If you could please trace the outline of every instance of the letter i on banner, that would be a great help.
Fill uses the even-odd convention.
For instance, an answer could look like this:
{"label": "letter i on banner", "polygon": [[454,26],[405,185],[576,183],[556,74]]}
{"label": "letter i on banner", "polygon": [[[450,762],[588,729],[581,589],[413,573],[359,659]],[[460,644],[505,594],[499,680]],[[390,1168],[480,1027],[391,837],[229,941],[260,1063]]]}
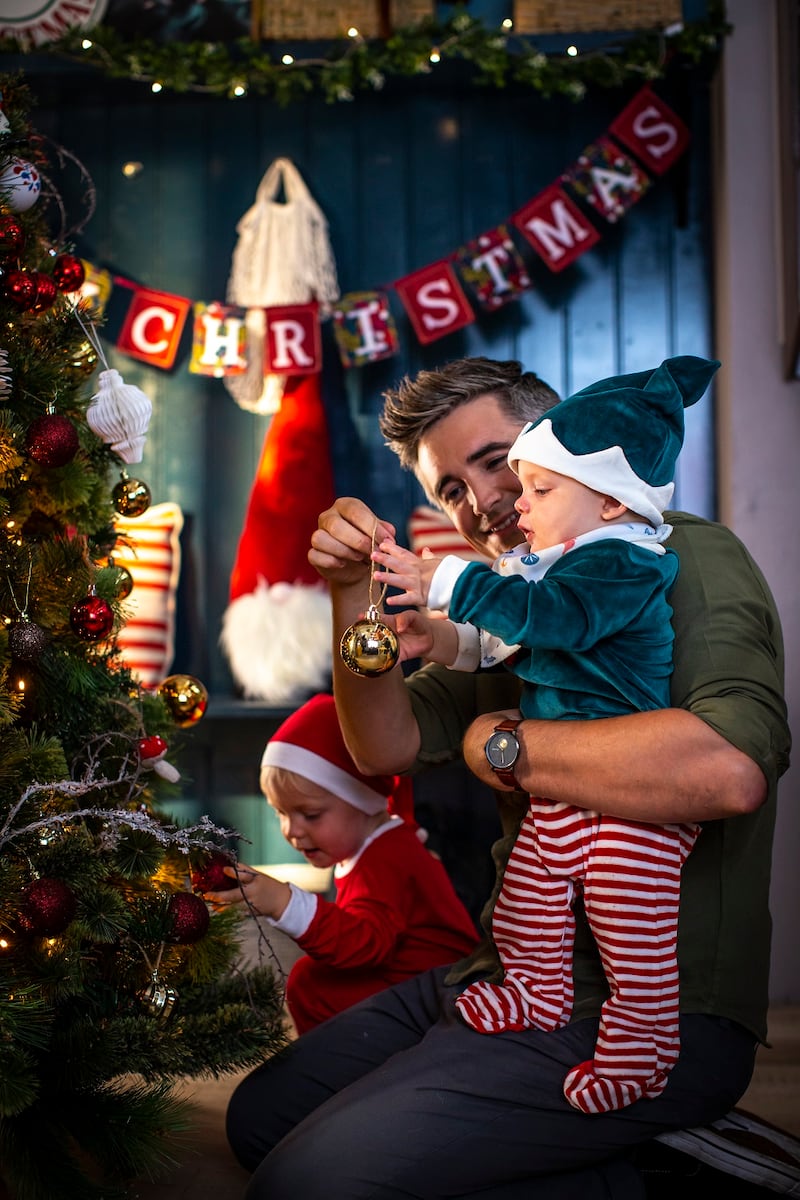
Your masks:
{"label": "letter i on banner", "polygon": [[441,260],[407,276],[395,282],[394,286],[406,310],[419,341],[423,344],[432,342],[473,322],[474,315],[455,273],[447,260]]}
{"label": "letter i on banner", "polygon": [[213,302],[208,305],[201,303],[194,304],[193,340],[189,372],[219,378],[243,373],[247,370],[245,309]]}
{"label": "letter i on banner", "polygon": [[387,294],[376,291],[364,291],[345,294],[339,301],[333,311],[334,332],[342,364],[347,369],[393,356],[398,352],[399,342],[395,323],[389,308]]}
{"label": "letter i on banner", "polygon": [[312,302],[307,304],[277,306],[266,309],[266,331],[264,375],[272,374],[292,376],[319,373],[322,369],[322,353],[318,302]]}

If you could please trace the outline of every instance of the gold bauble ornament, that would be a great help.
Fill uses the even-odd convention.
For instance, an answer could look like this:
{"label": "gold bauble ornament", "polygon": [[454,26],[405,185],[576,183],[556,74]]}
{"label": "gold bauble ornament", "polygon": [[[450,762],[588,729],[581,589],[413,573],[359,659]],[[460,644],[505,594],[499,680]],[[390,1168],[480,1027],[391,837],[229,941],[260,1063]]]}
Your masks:
{"label": "gold bauble ornament", "polygon": [[393,631],[382,622],[378,608],[374,604],[369,606],[364,617],[352,624],[343,634],[340,643],[340,654],[346,666],[356,674],[367,677],[376,677],[392,669],[398,661],[399,648],[397,638]]}
{"label": "gold bauble ornament", "polygon": [[208,690],[197,678],[184,674],[175,674],[167,677],[158,685],[157,692],[164,702],[174,722],[181,727],[189,726],[200,720],[206,711],[208,700]]}
{"label": "gold bauble ornament", "polygon": [[131,518],[137,517],[143,514],[151,504],[152,496],[150,489],[144,481],[131,478],[123,471],[120,482],[116,484],[112,491],[112,499],[115,509],[120,515]]}

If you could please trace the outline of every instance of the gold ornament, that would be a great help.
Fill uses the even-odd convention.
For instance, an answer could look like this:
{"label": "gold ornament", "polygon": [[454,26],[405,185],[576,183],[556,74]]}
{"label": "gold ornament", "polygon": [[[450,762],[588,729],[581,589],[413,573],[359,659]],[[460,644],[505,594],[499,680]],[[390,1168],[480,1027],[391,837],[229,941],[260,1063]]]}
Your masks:
{"label": "gold ornament", "polygon": [[132,518],[142,515],[150,505],[152,498],[151,491],[146,483],[138,479],[131,479],[123,470],[120,481],[112,490],[112,499],[115,509],[120,515]]}
{"label": "gold ornament", "polygon": [[380,620],[380,613],[377,607],[371,603],[364,617],[349,627],[342,636],[340,643],[340,654],[346,666],[356,674],[369,677],[380,675],[393,668],[398,660],[399,647],[397,639],[393,631]]}
{"label": "gold ornament", "polygon": [[176,674],[167,677],[158,685],[157,692],[164,702],[172,718],[177,725],[183,727],[193,724],[200,720],[206,711],[208,699],[208,690],[198,679],[186,674]]}
{"label": "gold ornament", "polygon": [[[367,677],[375,677],[392,669],[398,661],[399,648],[396,634],[382,622],[379,607],[385,596],[388,585],[384,586],[377,600],[373,599],[374,566],[371,562],[369,584],[368,607],[364,616],[346,629],[340,641],[340,656],[347,667],[356,674]],[[375,545],[375,528],[372,537],[373,550]]]}

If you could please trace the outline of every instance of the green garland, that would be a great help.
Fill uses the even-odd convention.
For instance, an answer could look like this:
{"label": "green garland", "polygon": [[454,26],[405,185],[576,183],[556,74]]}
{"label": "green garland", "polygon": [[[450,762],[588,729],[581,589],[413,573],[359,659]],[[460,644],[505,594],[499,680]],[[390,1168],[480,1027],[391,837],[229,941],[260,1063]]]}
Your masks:
{"label": "green garland", "polygon": [[505,28],[489,29],[460,8],[445,23],[430,19],[397,31],[384,41],[356,39],[324,44],[328,50],[323,58],[297,58],[286,64],[280,61],[284,46],[241,39],[229,43],[209,42],[162,43],[143,39],[123,39],[111,28],[101,24],[87,31],[76,26],[59,40],[33,48],[13,39],[0,39],[0,53],[56,56],[95,67],[110,77],[161,85],[163,89],[178,93],[195,92],[232,97],[248,93],[271,97],[282,107],[318,89],[329,103],[352,100],[358,92],[379,90],[388,78],[427,75],[436,69],[430,57],[434,49],[442,62],[461,59],[472,67],[476,84],[500,89],[512,84],[530,88],[547,98],[560,94],[579,102],[590,87],[612,88],[658,80],[676,59],[694,67],[714,58],[731,27],[725,19],[724,2],[711,2],[706,20],[689,22],[666,31],[620,36],[612,43],[571,56],[565,53],[543,53],[531,38],[520,36]]}

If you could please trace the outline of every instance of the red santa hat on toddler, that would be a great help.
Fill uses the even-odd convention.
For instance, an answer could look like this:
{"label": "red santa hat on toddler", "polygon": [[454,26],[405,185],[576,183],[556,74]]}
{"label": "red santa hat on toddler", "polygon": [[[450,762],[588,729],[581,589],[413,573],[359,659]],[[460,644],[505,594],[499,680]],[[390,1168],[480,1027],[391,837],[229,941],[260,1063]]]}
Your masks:
{"label": "red santa hat on toddler", "polygon": [[331,652],[331,614],[329,590],[307,560],[311,536],[317,527],[319,514],[333,503],[335,495],[326,418],[321,393],[319,374],[289,378],[278,410],[272,418],[265,437],[230,580],[230,603],[223,617],[220,642],[235,682],[247,698],[260,699],[274,707],[290,707],[329,685]]}
{"label": "red santa hat on toddler", "polygon": [[283,722],[267,743],[261,762],[262,767],[281,767],[307,779],[365,813],[373,815],[386,810],[401,817],[415,827],[409,778],[388,775],[366,776],[359,771],[344,743],[333,696],[329,694],[319,694],[308,701]]}

